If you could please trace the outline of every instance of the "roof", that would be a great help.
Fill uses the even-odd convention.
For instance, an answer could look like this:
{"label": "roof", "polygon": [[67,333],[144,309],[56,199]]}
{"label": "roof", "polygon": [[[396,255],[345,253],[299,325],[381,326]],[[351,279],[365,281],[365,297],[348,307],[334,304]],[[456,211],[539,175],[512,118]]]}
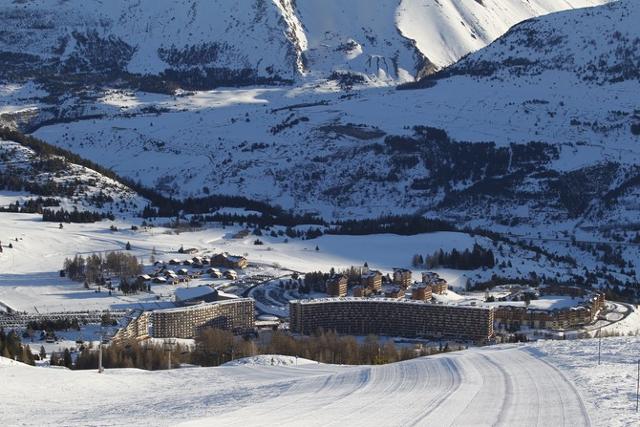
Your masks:
{"label": "roof", "polygon": [[216,290],[210,287],[205,285],[191,288],[180,288],[176,289],[175,294],[176,301],[183,301],[197,298],[209,295],[216,292]]}
{"label": "roof", "polygon": [[235,299],[225,300],[207,303],[203,303],[195,305],[184,307],[178,307],[162,309],[154,310],[153,313],[163,313],[180,312],[200,309],[208,306],[215,305],[221,305],[234,304],[244,302],[254,302],[254,298],[239,298]]}
{"label": "roof", "polygon": [[291,300],[290,303],[292,304],[311,305],[315,304],[338,303],[350,303],[354,302],[375,303],[400,304],[405,305],[426,305],[424,304],[435,306],[445,307],[453,309],[470,309],[493,310],[493,306],[485,305],[463,306],[459,305],[426,303],[418,300],[400,300],[392,298],[370,298],[348,297],[336,297],[334,298],[323,298],[303,300]]}

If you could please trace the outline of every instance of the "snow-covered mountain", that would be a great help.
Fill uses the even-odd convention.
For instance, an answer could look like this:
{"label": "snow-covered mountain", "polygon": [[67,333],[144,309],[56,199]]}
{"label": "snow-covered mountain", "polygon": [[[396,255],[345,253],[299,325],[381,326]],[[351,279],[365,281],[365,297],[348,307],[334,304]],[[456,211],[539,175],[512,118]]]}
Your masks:
{"label": "snow-covered mountain", "polygon": [[[105,93],[95,102],[73,104],[73,112],[92,119],[41,127],[36,135],[172,195],[201,195],[211,191],[267,200],[300,210],[317,209],[327,216],[338,217],[421,211],[464,217],[491,218],[491,222],[581,220],[617,222],[638,213],[632,200],[640,152],[637,147],[639,114],[635,97],[639,90],[637,52],[639,4],[625,0],[596,8],[559,13],[523,23],[495,43],[433,77],[422,80],[415,90],[362,87],[345,92],[331,82],[297,87],[235,89],[166,96],[116,90]],[[513,209],[495,209],[504,201]]]}
{"label": "snow-covered mountain", "polygon": [[202,88],[220,85],[288,82],[304,76],[327,77],[336,71],[356,73],[385,80],[409,80],[450,64],[465,54],[483,47],[501,35],[513,24],[532,17],[570,8],[600,5],[608,0],[381,0],[374,3],[367,0],[342,1],[338,0],[256,0],[246,1],[158,0],[151,2],[120,0],[103,1],[95,0],[31,0],[1,3],[0,61],[1,77],[13,80],[33,78],[48,82],[51,90],[98,81],[125,81],[134,87],[168,90],[175,86]]}
{"label": "snow-covered mountain", "polygon": [[[580,249],[580,265],[597,270],[599,265],[616,266],[615,277],[623,283],[636,280],[640,184],[640,112],[635,94],[640,92],[638,48],[639,42],[640,3],[633,0],[622,0],[593,8],[566,11],[523,22],[490,45],[437,73],[400,88],[354,79],[307,79],[292,85],[261,85],[205,91],[177,91],[169,96],[117,87],[63,91],[48,97],[50,86],[17,82],[3,86],[0,118],[53,144],[76,153],[126,177],[174,197],[203,196],[214,194],[235,195],[279,205],[297,212],[316,212],[328,219],[375,217],[385,214],[417,213],[448,220],[460,227],[479,227],[531,239],[561,257],[552,262],[566,263]],[[571,237],[585,241],[621,241],[616,249],[572,245]],[[316,64],[331,63],[330,58],[317,54]],[[611,270],[600,275],[612,282]]]}

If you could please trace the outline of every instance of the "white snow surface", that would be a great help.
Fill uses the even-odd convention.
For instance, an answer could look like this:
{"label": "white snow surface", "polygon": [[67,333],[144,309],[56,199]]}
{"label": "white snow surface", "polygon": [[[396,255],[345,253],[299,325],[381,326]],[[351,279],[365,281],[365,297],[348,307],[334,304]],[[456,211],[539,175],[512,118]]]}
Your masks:
{"label": "white snow surface", "polygon": [[[106,292],[97,293],[92,289],[85,289],[82,284],[58,276],[65,258],[72,258],[77,254],[85,255],[123,250],[128,241],[131,245],[130,253],[138,256],[148,267],[154,247],[157,252],[155,259],[165,261],[182,256],[176,253],[179,246],[199,248],[200,254],[224,252],[235,254],[247,254],[250,262],[266,266],[277,265],[296,271],[328,271],[333,267],[339,270],[368,263],[370,267],[389,273],[395,267],[410,268],[411,257],[416,253],[432,253],[441,248],[448,251],[454,248],[459,250],[470,249],[476,241],[487,246],[488,239],[460,233],[434,233],[411,236],[402,236],[387,234],[364,236],[339,236],[327,235],[308,241],[293,239],[286,244],[283,238],[261,237],[265,244],[257,246],[253,244],[255,236],[239,239],[231,238],[241,227],[213,227],[194,232],[187,232],[176,235],[171,230],[161,227],[131,231],[130,223],[119,221],[106,221],[90,224],[66,224],[61,230],[56,223],[43,222],[38,214],[1,213],[0,218],[0,237],[4,250],[0,255],[0,301],[16,310],[34,312],[119,308],[130,308],[142,304],[152,308],[160,308],[163,302],[155,302],[155,294],[123,295],[115,291],[110,297]],[[458,279],[462,272],[442,271],[442,276],[453,283]],[[165,287],[153,284],[152,288],[164,294]],[[118,231],[109,230],[111,225],[118,227]],[[13,249],[7,247],[11,241]],[[419,270],[414,273],[419,278]]]}
{"label": "white snow surface", "polygon": [[640,341],[634,337],[603,339],[602,365],[597,366],[596,340],[556,341],[525,345],[508,345],[474,349],[380,366],[341,366],[311,363],[294,365],[276,365],[257,363],[240,363],[214,368],[194,368],[156,372],[127,369],[108,370],[100,376],[95,372],[31,367],[0,358],[0,374],[3,379],[0,400],[6,425],[168,425],[210,426],[291,425],[319,426],[336,425],[366,426],[371,425],[401,426],[414,425],[495,425],[626,426],[637,425],[638,415],[633,411],[635,403],[635,357],[640,349]]}
{"label": "white snow surface", "polygon": [[492,42],[503,34],[513,25],[533,17],[568,9],[594,6],[607,3],[607,0],[539,0],[535,1],[523,0],[485,0],[481,1],[457,0],[402,0],[397,12],[398,29],[407,37],[416,41],[417,48],[432,62],[441,68],[453,63],[468,53],[478,50]]}

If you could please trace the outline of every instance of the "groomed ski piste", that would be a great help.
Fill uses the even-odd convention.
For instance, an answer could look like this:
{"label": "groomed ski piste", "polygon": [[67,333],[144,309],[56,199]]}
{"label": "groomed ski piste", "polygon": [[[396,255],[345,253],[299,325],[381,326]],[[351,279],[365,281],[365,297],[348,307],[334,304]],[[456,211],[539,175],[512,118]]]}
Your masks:
{"label": "groomed ski piste", "polygon": [[534,344],[506,345],[472,349],[380,366],[340,366],[281,356],[258,356],[215,368],[192,368],[151,372],[132,369],[107,370],[102,375],[92,371],[69,371],[63,368],[30,367],[4,358],[0,359],[0,404],[4,425],[129,425],[241,426],[262,425],[346,426],[477,425],[533,426],[637,426],[640,418],[635,411],[636,374],[640,340],[634,336],[602,339],[602,363],[598,365],[598,340],[541,341]]}

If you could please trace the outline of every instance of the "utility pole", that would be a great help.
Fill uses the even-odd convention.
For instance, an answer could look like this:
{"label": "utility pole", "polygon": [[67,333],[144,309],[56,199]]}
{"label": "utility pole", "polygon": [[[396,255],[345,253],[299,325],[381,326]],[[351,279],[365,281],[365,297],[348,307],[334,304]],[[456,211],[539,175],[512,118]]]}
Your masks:
{"label": "utility pole", "polygon": [[602,331],[601,328],[598,332],[599,339],[598,350],[598,365],[602,364],[601,363],[601,341],[602,337],[601,333]]}
{"label": "utility pole", "polygon": [[169,353],[168,354],[168,368],[170,371],[172,366],[171,361],[172,351],[176,343],[176,339],[166,339],[164,343],[164,350]]}
{"label": "utility pole", "polygon": [[99,345],[99,349],[98,368],[98,373],[102,373],[103,372],[102,359],[102,336]]}

